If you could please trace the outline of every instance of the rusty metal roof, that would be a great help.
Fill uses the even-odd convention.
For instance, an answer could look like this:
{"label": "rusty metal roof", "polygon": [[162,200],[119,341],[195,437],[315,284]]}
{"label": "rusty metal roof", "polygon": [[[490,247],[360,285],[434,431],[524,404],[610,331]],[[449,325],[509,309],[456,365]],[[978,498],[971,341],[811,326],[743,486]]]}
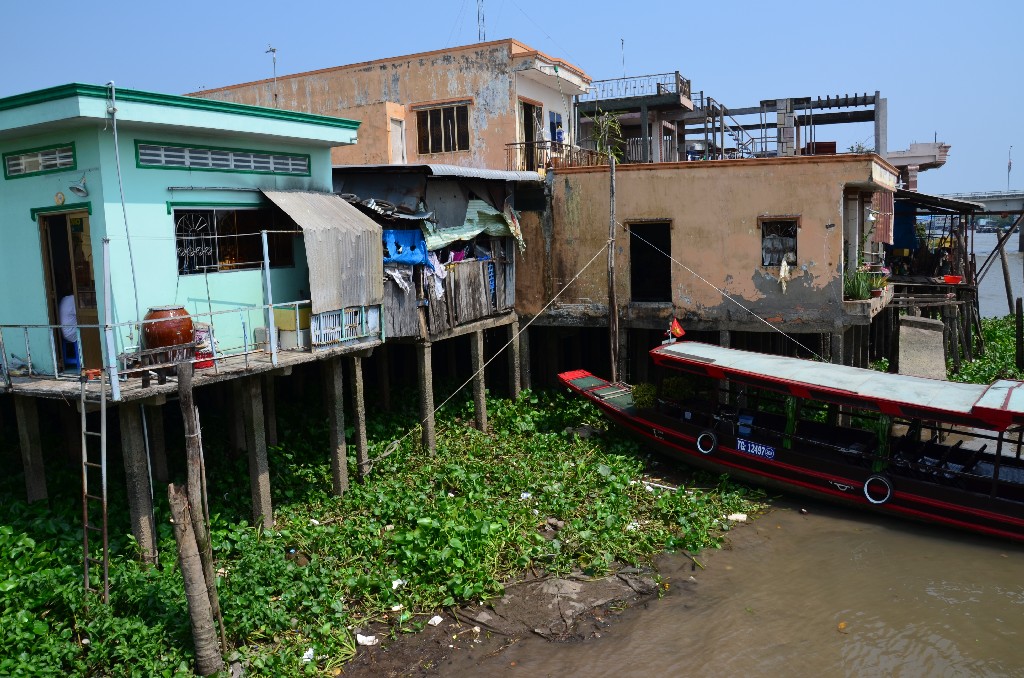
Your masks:
{"label": "rusty metal roof", "polygon": [[347,307],[376,305],[383,303],[383,261],[382,228],[375,222],[336,194],[304,191],[281,191],[263,190],[264,195],[289,215],[303,230],[308,265],[312,312],[317,313],[340,310]]}
{"label": "rusty metal roof", "polygon": [[933,195],[902,189],[897,189],[894,196],[896,200],[909,202],[919,207],[934,209],[957,213],[968,213],[986,210],[985,204],[942,196]]}

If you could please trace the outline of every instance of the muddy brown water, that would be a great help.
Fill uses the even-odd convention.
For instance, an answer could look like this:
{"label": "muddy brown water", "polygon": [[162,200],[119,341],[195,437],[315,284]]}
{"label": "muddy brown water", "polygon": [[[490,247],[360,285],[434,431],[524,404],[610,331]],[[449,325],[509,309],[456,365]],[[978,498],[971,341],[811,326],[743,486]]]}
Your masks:
{"label": "muddy brown water", "polygon": [[440,668],[443,676],[604,676],[1024,676],[1024,546],[808,502],[797,501],[733,532],[732,548],[705,555],[703,571],[679,555],[665,558],[661,568],[672,584],[668,596],[624,613],[621,620],[581,643],[553,643],[529,637],[484,660],[463,656]]}

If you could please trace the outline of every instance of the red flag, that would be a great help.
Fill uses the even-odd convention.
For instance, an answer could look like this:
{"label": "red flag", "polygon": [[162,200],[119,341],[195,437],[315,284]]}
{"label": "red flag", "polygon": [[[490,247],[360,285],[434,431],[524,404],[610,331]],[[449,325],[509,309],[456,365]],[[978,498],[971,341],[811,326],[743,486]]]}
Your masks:
{"label": "red flag", "polygon": [[682,326],[676,318],[673,318],[668,330],[667,334],[671,335],[673,338],[677,339],[681,338],[685,335],[685,331]]}

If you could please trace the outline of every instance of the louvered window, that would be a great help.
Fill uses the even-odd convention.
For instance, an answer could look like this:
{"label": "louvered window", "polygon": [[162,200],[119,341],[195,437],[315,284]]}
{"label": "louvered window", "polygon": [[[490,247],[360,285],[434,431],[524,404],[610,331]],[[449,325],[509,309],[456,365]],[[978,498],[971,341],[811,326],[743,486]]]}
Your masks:
{"label": "louvered window", "polygon": [[290,174],[309,176],[310,164],[309,156],[197,147],[185,147],[138,143],[138,162],[141,167],[179,168],[220,171],[235,171],[259,173]]}
{"label": "louvered window", "polygon": [[76,165],[74,147],[71,143],[63,146],[17,152],[3,155],[4,169],[5,175],[9,178],[54,171],[65,169],[74,169]]}

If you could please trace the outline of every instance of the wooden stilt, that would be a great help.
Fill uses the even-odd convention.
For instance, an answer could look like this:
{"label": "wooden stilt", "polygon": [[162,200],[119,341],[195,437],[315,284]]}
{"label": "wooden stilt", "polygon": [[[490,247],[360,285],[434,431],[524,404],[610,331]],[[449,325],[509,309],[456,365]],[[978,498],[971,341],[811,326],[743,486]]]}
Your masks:
{"label": "wooden stilt", "polygon": [[137,541],[143,563],[154,563],[156,558],[156,550],[151,483],[149,463],[146,454],[146,443],[143,432],[141,413],[141,406],[136,403],[124,403],[119,406],[119,412],[122,452],[132,533]]}
{"label": "wooden stilt", "polygon": [[148,436],[150,455],[150,462],[154,485],[162,485],[169,482],[169,472],[167,458],[163,408],[162,405],[144,405],[145,420]]}
{"label": "wooden stilt", "polygon": [[13,395],[15,410],[18,427],[20,445],[26,485],[26,498],[29,503],[48,499],[36,400],[30,397],[18,395]]}
{"label": "wooden stilt", "polygon": [[482,330],[471,334],[471,350],[472,368],[474,372],[473,381],[473,391],[476,428],[481,431],[486,432],[488,426],[484,363],[484,339]]}
{"label": "wooden stilt", "polygon": [[528,390],[532,388],[532,382],[530,350],[530,332],[528,328],[519,335],[520,365],[520,383],[522,388]]}
{"label": "wooden stilt", "polygon": [[431,342],[423,342],[417,345],[417,370],[420,393],[420,414],[422,429],[422,445],[432,456],[436,450],[436,441],[434,411],[432,368],[431,361]]}
{"label": "wooden stilt", "polygon": [[341,357],[336,357],[328,360],[325,365],[326,371],[328,414],[330,437],[331,459],[333,492],[337,496],[343,495],[349,488],[349,481],[345,427],[344,402],[344,384],[343,363]]}
{"label": "wooden stilt", "polygon": [[520,330],[520,326],[518,320],[511,323],[508,327],[508,339],[509,343],[507,356],[509,377],[509,397],[514,400],[519,396],[522,386],[521,361],[521,346],[519,334]]}
{"label": "wooden stilt", "polygon": [[351,378],[352,399],[355,416],[355,425],[357,468],[360,479],[364,478],[369,469],[368,441],[366,427],[366,415],[364,395],[363,368],[363,358],[358,356],[353,356],[350,374]]}
{"label": "wooden stilt", "polygon": [[261,379],[258,375],[238,379],[242,384],[242,405],[244,416],[246,446],[248,450],[253,516],[254,523],[261,523],[266,528],[272,528],[275,523],[273,515],[269,477],[269,463],[267,455],[266,437],[261,388]]}

